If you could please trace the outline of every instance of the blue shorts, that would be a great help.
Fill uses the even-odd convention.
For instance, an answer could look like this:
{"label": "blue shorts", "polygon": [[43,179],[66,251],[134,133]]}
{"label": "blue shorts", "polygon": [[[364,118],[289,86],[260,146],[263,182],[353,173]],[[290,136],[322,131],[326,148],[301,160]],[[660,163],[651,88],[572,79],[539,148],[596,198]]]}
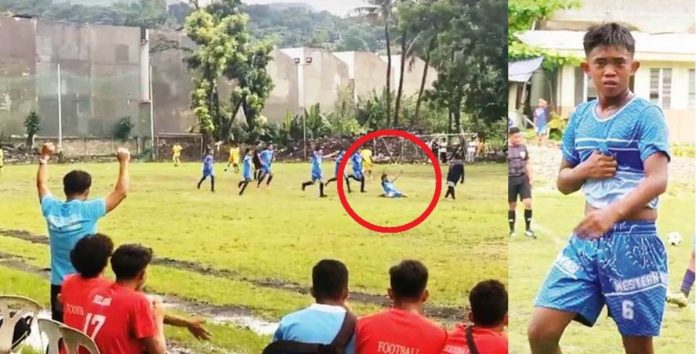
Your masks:
{"label": "blue shorts", "polygon": [[245,171],[243,175],[244,180],[252,180],[252,175],[251,171]]}
{"label": "blue shorts", "polygon": [[385,196],[389,198],[398,198],[403,197],[403,194],[401,192],[395,191],[390,191],[386,193],[385,192]]}
{"label": "blue shorts", "polygon": [[359,179],[363,179],[363,173],[364,172],[360,171],[353,170],[353,174],[352,174],[355,178]]}
{"label": "blue shorts", "polygon": [[538,136],[539,135],[543,135],[547,134],[547,125],[542,125],[544,126],[536,126],[535,130]]}
{"label": "blue shorts", "polygon": [[212,170],[203,170],[203,177],[205,178],[213,176],[214,178],[214,171]]}
{"label": "blue shorts", "polygon": [[272,171],[270,166],[262,166],[261,168],[262,174],[267,175],[267,174],[271,174]]}
{"label": "blue shorts", "polygon": [[589,326],[594,325],[604,305],[608,306],[609,314],[616,323],[621,334],[625,336],[659,336],[665,305],[668,278],[667,265],[667,257],[664,245],[657,235],[654,222],[622,222],[617,224],[599,240],[583,240],[572,235],[567,246],[560,253],[540,290],[534,306],[554,309],[577,314],[575,320]]}
{"label": "blue shorts", "polygon": [[312,182],[321,181],[323,180],[323,173],[320,171],[312,171],[311,176],[311,178]]}

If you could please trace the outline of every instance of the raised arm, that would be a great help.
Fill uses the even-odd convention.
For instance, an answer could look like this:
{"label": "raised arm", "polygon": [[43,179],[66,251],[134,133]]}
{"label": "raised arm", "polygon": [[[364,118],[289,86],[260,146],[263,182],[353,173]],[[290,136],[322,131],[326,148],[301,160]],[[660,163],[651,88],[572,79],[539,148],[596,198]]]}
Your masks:
{"label": "raised arm", "polygon": [[117,157],[119,164],[119,173],[117,181],[113,191],[106,197],[106,212],[108,213],[114,209],[126,198],[129,188],[130,179],[129,178],[128,166],[130,158],[130,154],[128,150],[120,147],[117,152]]}
{"label": "raised arm", "polygon": [[51,143],[46,143],[42,146],[40,154],[38,171],[37,172],[36,183],[40,204],[44,197],[51,194],[51,193],[48,187],[48,176],[47,165],[49,160],[51,156],[55,151],[55,146]]}

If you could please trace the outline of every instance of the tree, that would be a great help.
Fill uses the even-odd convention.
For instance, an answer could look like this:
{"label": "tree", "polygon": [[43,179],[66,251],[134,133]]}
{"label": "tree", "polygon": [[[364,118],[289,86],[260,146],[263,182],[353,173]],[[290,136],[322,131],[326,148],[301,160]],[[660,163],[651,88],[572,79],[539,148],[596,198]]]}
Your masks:
{"label": "tree", "polygon": [[393,12],[398,0],[366,0],[372,6],[363,7],[355,9],[354,13],[365,16],[369,21],[376,24],[379,23],[383,24],[386,43],[387,65],[385,93],[386,103],[386,107],[387,125],[390,126],[391,108],[391,74],[392,66],[391,49],[390,26],[393,19]]}
{"label": "tree", "polygon": [[39,133],[41,129],[40,124],[40,117],[35,111],[31,111],[25,119],[24,124],[26,130],[27,140],[26,144],[32,148],[34,148],[34,140],[35,136]]}

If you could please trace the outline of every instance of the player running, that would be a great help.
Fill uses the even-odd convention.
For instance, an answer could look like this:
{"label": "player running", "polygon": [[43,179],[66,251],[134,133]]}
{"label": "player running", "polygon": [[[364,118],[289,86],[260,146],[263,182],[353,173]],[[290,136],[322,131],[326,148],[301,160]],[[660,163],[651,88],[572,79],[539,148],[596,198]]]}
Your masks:
{"label": "player running", "polygon": [[311,178],[309,181],[302,183],[302,189],[304,192],[307,186],[313,185],[317,182],[319,182],[320,197],[327,197],[324,191],[325,184],[323,180],[323,172],[321,168],[322,164],[324,158],[330,158],[336,154],[336,153],[324,156],[321,147],[316,146],[314,150],[313,154],[311,158]]}
{"label": "player running", "polygon": [[267,177],[266,186],[269,187],[273,177],[271,166],[275,156],[274,148],[272,144],[269,144],[266,149],[259,154],[259,159],[261,163],[261,172],[258,178],[257,189],[259,188],[265,178]]}
{"label": "player running", "polygon": [[203,162],[203,168],[202,172],[203,174],[201,180],[197,183],[197,188],[200,189],[202,183],[210,176],[211,182],[211,192],[214,192],[215,182],[214,170],[213,165],[214,161],[211,149],[208,149],[204,157]]}
{"label": "player running", "polygon": [[[351,156],[352,172],[348,177],[357,181],[360,182],[360,189],[361,193],[365,193],[365,178],[363,172],[363,158],[361,154],[357,151]],[[348,192],[351,193],[350,187],[348,187]]]}
{"label": "player running", "polygon": [[614,22],[592,27],[584,36],[585,61],[581,65],[584,72],[590,75],[598,92],[598,99],[580,104],[570,118],[562,143],[562,159],[557,184],[558,190],[567,195],[582,189],[586,200],[584,217],[575,228],[567,246],[558,256],[539,292],[528,331],[532,354],[560,354],[559,342],[565,329],[572,320],[592,326],[606,304],[620,332],[626,353],[653,353],[653,337],[659,335],[664,312],[667,287],[667,255],[656,229],[658,197],[666,190],[668,182],[669,145],[665,118],[660,108],[649,101],[638,97],[629,90],[629,81],[641,64],[634,60],[635,41],[628,29]]}
{"label": "player running", "polygon": [[248,185],[253,179],[253,170],[254,172],[253,163],[253,159],[254,151],[248,147],[245,151],[245,156],[243,162],[242,177],[243,179],[239,182],[238,187],[240,189],[239,194],[241,196]]}
{"label": "player running", "polygon": [[172,148],[172,160],[176,168],[181,162],[180,158],[181,156],[181,151],[183,150],[182,146],[178,143],[176,143]]}
{"label": "player running", "polygon": [[233,168],[235,173],[239,173],[240,150],[239,146],[235,143],[233,143],[233,144],[229,151],[229,155],[228,162],[227,166],[224,171],[227,172],[230,167],[231,164]]}

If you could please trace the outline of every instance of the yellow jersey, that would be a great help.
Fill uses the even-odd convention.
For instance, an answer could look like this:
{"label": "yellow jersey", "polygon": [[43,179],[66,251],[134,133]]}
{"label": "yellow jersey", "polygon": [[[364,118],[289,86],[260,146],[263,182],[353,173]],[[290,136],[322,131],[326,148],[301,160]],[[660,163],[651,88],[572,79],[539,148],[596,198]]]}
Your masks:
{"label": "yellow jersey", "polygon": [[371,150],[367,149],[363,149],[360,154],[361,154],[362,157],[365,164],[367,165],[371,165],[372,163],[372,158],[373,154]]}
{"label": "yellow jersey", "polygon": [[240,151],[239,147],[234,147],[229,149],[229,162],[232,163],[239,163],[240,157]]}
{"label": "yellow jersey", "polygon": [[174,156],[178,156],[180,155],[183,148],[179,145],[177,144],[172,147],[172,151]]}

